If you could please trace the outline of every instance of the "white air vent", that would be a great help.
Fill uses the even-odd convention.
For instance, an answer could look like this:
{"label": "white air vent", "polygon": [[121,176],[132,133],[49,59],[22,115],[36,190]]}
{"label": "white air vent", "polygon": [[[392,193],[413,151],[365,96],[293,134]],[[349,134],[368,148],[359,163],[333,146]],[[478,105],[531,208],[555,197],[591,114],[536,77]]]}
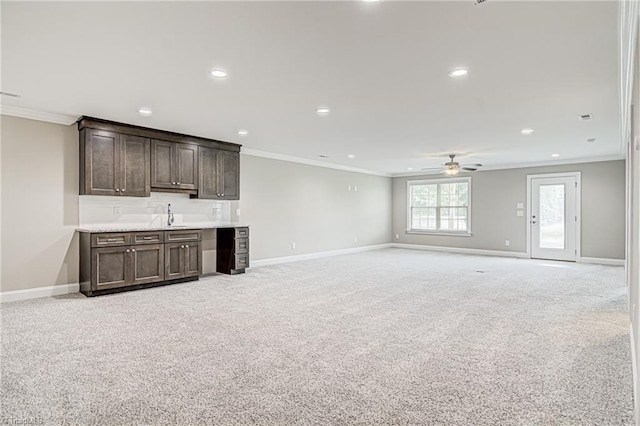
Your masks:
{"label": "white air vent", "polygon": [[579,116],[579,120],[583,121],[587,121],[592,119],[592,114],[590,113],[588,114],[584,114]]}

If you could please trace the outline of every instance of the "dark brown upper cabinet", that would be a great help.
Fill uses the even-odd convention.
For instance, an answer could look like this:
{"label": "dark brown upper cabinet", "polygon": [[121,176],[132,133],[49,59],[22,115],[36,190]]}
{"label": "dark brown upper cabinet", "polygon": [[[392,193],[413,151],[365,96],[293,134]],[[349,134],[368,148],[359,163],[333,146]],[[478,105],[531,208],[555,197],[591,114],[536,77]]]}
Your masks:
{"label": "dark brown upper cabinet", "polygon": [[171,132],[141,127],[88,117],[81,117],[78,122],[78,128],[80,132],[80,195],[105,195],[150,196],[151,190],[157,191],[187,193],[193,197],[202,198],[235,200],[239,199],[239,153],[241,145]]}
{"label": "dark brown upper cabinet", "polygon": [[239,200],[239,153],[235,152],[205,147],[200,147],[199,158],[199,181],[198,198],[235,200]]}
{"label": "dark brown upper cabinet", "polygon": [[119,195],[148,197],[150,193],[150,139],[98,129],[85,128],[80,131],[80,195]]}
{"label": "dark brown upper cabinet", "polygon": [[151,145],[151,187],[155,189],[194,193],[197,189],[198,179],[198,145],[192,144],[177,143],[159,140],[152,140]]}

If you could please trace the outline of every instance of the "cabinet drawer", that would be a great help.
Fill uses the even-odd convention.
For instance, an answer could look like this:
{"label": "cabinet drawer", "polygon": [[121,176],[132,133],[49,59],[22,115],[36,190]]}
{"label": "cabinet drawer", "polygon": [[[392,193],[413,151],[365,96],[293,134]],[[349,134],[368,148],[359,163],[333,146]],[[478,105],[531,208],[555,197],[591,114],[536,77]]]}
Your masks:
{"label": "cabinet drawer", "polygon": [[235,241],[235,253],[237,254],[241,254],[248,253],[249,249],[249,239],[247,238],[236,238]]}
{"label": "cabinet drawer", "polygon": [[233,269],[244,269],[248,267],[249,267],[249,255],[247,254],[236,254],[235,257],[235,268]]}
{"label": "cabinet drawer", "polygon": [[193,241],[201,241],[201,230],[181,230],[179,231],[165,231],[164,236],[166,243],[176,242]]}
{"label": "cabinet drawer", "polygon": [[105,233],[103,234],[91,234],[91,247],[98,247],[121,246],[125,246],[130,244],[130,234],[126,233]]}
{"label": "cabinet drawer", "polygon": [[238,227],[240,228],[235,228],[235,237],[238,238],[248,238],[249,236],[249,228],[247,227]]}
{"label": "cabinet drawer", "polygon": [[156,244],[164,242],[164,231],[155,231],[153,232],[136,232],[131,235],[131,245],[144,244]]}

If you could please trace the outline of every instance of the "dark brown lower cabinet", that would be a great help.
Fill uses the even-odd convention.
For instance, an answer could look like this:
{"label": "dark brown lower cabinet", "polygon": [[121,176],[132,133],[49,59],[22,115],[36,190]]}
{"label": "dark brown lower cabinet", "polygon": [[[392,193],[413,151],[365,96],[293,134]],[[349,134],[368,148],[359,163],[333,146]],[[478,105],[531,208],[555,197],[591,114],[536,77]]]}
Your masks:
{"label": "dark brown lower cabinet", "polygon": [[129,256],[130,249],[127,247],[106,247],[93,249],[91,254],[92,284],[94,284],[95,290],[100,290],[126,286],[129,285],[130,255]]}
{"label": "dark brown lower cabinet", "polygon": [[249,266],[249,227],[238,227],[236,228],[219,228],[217,231],[217,238],[216,245],[217,259],[216,268],[217,272],[228,274],[237,274],[244,273]]}
{"label": "dark brown lower cabinet", "polygon": [[201,246],[199,241],[192,241],[194,242],[174,243],[165,244],[165,257],[167,260],[165,275],[165,279],[174,279],[197,276],[201,275],[202,271],[201,258]]}
{"label": "dark brown lower cabinet", "polygon": [[134,285],[157,282],[165,280],[164,267],[165,261],[164,244],[132,246],[131,257],[133,263],[131,267],[132,277],[131,284]]}
{"label": "dark brown lower cabinet", "polygon": [[[198,279],[202,272],[202,254],[199,230],[164,231],[119,233],[91,233],[81,232],[80,237],[80,291],[84,294],[90,296],[131,288],[143,285],[169,282],[176,280]],[[164,241],[171,241],[181,239],[186,241],[165,244]],[[129,243],[136,242],[135,246]]]}
{"label": "dark brown lower cabinet", "polygon": [[95,248],[91,250],[92,264],[92,275],[91,279],[93,290],[102,290],[149,283],[164,281],[164,254],[163,245],[148,245]]}

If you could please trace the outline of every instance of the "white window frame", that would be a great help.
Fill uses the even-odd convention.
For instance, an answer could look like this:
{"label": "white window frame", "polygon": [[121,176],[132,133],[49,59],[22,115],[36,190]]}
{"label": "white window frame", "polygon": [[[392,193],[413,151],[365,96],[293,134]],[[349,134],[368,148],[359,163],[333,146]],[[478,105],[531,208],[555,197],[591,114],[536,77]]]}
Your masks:
{"label": "white window frame", "polygon": [[[407,220],[406,233],[411,234],[425,234],[438,235],[461,236],[472,236],[471,220],[472,198],[472,184],[471,177],[456,177],[452,178],[413,180],[407,180],[407,201],[406,205],[407,209]],[[416,185],[437,184],[438,192],[437,198],[439,204],[440,196],[440,188],[439,184],[459,183],[465,181],[468,185],[467,227],[467,230],[463,231],[444,230],[444,231],[437,230],[411,229],[412,220],[411,216],[412,212],[411,207],[411,186]],[[441,208],[438,204],[436,212],[436,221],[437,227],[440,222],[439,208]]]}

